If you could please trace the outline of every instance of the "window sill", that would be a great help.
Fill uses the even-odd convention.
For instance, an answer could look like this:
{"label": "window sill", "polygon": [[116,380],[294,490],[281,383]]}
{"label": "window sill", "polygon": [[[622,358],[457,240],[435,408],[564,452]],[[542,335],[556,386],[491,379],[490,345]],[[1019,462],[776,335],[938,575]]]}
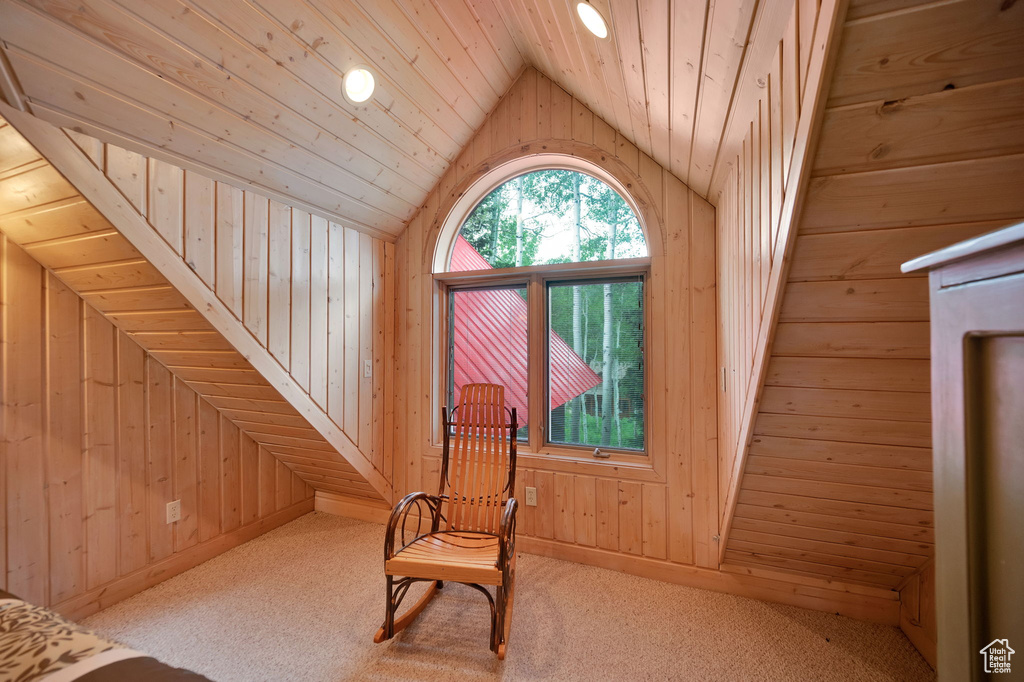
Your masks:
{"label": "window sill", "polygon": [[[533,470],[596,476],[643,482],[666,482],[665,476],[655,468],[653,458],[650,454],[642,455],[614,454],[609,459],[599,459],[575,449],[546,448],[536,454],[520,448],[517,453],[517,461],[520,468],[528,468]],[[442,448],[434,445],[426,454],[441,458]]]}
{"label": "window sill", "polygon": [[538,453],[519,452],[517,458],[520,465],[537,470],[582,474],[649,482],[664,482],[664,477],[655,470],[653,461],[649,455],[633,455],[613,454],[609,459],[601,459],[573,450],[545,449]]}

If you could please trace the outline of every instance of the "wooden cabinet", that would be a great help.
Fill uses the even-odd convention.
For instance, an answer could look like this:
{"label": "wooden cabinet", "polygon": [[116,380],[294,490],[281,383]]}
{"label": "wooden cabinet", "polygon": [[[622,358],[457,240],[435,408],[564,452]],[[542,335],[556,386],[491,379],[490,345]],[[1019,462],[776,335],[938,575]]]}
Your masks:
{"label": "wooden cabinet", "polygon": [[1020,652],[1009,659],[1018,676],[1024,669],[1024,525],[1024,223],[972,239],[904,264],[903,271],[929,270],[931,297],[932,399],[933,420],[938,670],[940,681],[988,679],[982,649],[997,639]]}

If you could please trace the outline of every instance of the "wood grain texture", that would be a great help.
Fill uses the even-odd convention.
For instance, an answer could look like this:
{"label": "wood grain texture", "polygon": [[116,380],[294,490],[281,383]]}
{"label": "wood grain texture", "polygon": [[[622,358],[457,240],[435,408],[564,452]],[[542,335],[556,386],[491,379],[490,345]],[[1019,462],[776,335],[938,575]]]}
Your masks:
{"label": "wood grain texture", "polygon": [[1021,7],[992,0],[979,3],[962,1],[924,4],[907,11],[849,23],[845,30],[834,82],[830,94],[830,106],[877,100],[898,100],[911,96],[949,89],[1022,77],[1024,69],[1020,42],[1016,38],[1024,27],[1024,11]]}
{"label": "wood grain texture", "polygon": [[[173,574],[156,570],[163,562],[178,561],[200,547],[224,549],[220,508],[210,515],[209,502],[218,503],[218,489],[205,485],[210,463],[204,455],[217,433],[209,434],[210,422],[222,419],[215,408],[184,383],[176,380],[125,332],[119,330],[5,236],[0,233],[0,308],[5,322],[0,335],[5,377],[0,437],[5,443],[6,474],[1,487],[6,518],[22,520],[16,527],[4,523],[3,552],[11,568],[4,585],[42,605],[66,605],[113,589],[146,572],[152,584]],[[172,526],[165,523],[165,504],[175,499],[182,501],[182,520]],[[247,532],[266,529],[267,513],[247,518]],[[31,460],[22,457],[22,442],[36,453]],[[120,591],[120,599],[142,589],[144,585]]]}
{"label": "wood grain texture", "polygon": [[[732,273],[720,277],[726,307],[720,312],[728,380],[722,424],[735,439],[739,435],[730,416],[744,390],[756,398],[756,416],[750,438],[737,444],[748,455],[736,516],[745,530],[764,530],[757,543],[746,535],[742,549],[727,538],[727,561],[886,583],[847,561],[848,548],[879,548],[878,542],[921,541],[924,547],[909,554],[931,556],[933,537],[911,534],[915,524],[930,525],[930,451],[929,310],[923,277],[902,275],[899,264],[915,256],[1020,220],[1024,214],[1020,193],[1009,187],[1020,173],[1022,139],[1018,112],[1024,102],[1019,57],[1020,7],[996,2],[917,2],[854,0],[843,29],[805,202],[762,385],[747,386],[749,300],[758,301],[757,235],[723,234],[721,240]],[[752,184],[747,173],[718,205],[719,224],[751,221],[763,199],[743,190]],[[796,542],[775,538],[776,525],[785,524],[806,539],[843,539],[843,547],[823,545],[805,555],[794,553]],[[893,555],[891,575],[920,568],[919,561]],[[884,505],[864,515],[847,504]],[[783,51],[783,114],[785,126],[786,55]],[[882,514],[891,505],[905,509]]]}
{"label": "wood grain texture", "polygon": [[[76,231],[49,220],[30,232],[12,221],[12,233],[27,239],[30,253],[75,290],[88,295],[107,319],[126,332],[188,384],[208,397],[255,397],[259,386],[279,397],[266,378],[286,369],[277,390],[292,391],[305,416],[295,412],[287,425],[272,413],[261,421],[258,408],[247,415],[232,415],[252,436],[260,433],[253,425],[275,422],[274,443],[288,445],[281,437],[295,435],[294,446],[328,442],[309,425],[310,418],[350,456],[365,460],[365,473],[381,490],[390,487],[384,475],[383,418],[389,398],[382,390],[385,372],[380,362],[375,369],[377,391],[371,380],[352,405],[369,404],[362,412],[375,437],[363,437],[364,448],[379,459],[373,462],[356,449],[341,429],[315,401],[310,383],[314,327],[323,331],[322,318],[314,324],[310,310],[326,307],[331,288],[320,285],[315,307],[310,280],[314,221],[308,213],[250,192],[242,192],[156,159],[133,165],[132,182],[145,189],[147,217],[125,202],[112,181],[128,176],[124,167],[102,171],[83,157],[80,146],[91,138],[76,133],[74,139],[30,117],[21,123],[103,207],[134,240],[149,243],[149,257],[161,262],[162,273],[108,220],[103,228],[91,215]],[[384,356],[393,340],[384,334],[383,296],[356,298],[354,311],[363,321],[367,358]],[[363,234],[371,258],[356,261],[379,295],[384,291],[385,264],[383,243]],[[0,205],[0,213],[28,217],[25,197],[9,179],[0,183],[19,197],[10,205]],[[264,364],[248,350],[249,362],[232,348],[240,341],[251,343],[255,335]],[[78,217],[80,210],[74,193],[61,199],[60,211]],[[1,128],[0,137],[13,139],[19,135],[12,125]],[[317,244],[326,237],[326,221],[317,220]],[[334,272],[334,278],[361,278],[359,273]],[[53,225],[60,236],[52,237],[38,228]],[[120,163],[132,157],[126,152],[110,155]],[[349,356],[353,376],[360,358]],[[34,168],[53,167],[37,158]],[[50,203],[36,211],[52,212]],[[283,431],[286,425],[300,430]]]}
{"label": "wood grain texture", "polygon": [[[437,241],[440,223],[458,196],[487,170],[527,153],[547,151],[578,155],[607,170],[630,190],[639,207],[653,257],[647,284],[651,313],[646,330],[651,366],[665,369],[650,373],[648,457],[644,460],[597,462],[587,456],[553,457],[519,448],[518,487],[537,488],[538,506],[526,507],[520,499],[519,539],[540,538],[556,547],[597,549],[605,556],[670,565],[696,565],[717,569],[717,420],[714,371],[716,295],[714,209],[588,106],[539,72],[528,70],[505,96],[506,103],[484,125],[462,158],[433,192],[396,245],[395,469],[407,492],[435,488],[438,457],[435,422],[441,412],[434,366],[435,297],[430,273],[435,250],[448,248]],[[347,260],[351,242],[344,242],[344,256]]]}
{"label": "wood grain texture", "polygon": [[[20,56],[13,58],[28,73],[47,73],[48,84],[28,87],[39,100],[34,111],[56,122],[114,138],[131,138],[137,152],[154,149],[170,164],[182,157],[192,159],[190,170],[208,169],[238,184],[249,184],[280,199],[291,194],[306,208],[316,207],[337,220],[382,234],[395,234],[521,68],[522,59],[502,21],[492,22],[487,32],[467,5],[450,8],[420,7],[415,25],[397,2],[369,12],[355,3],[328,9],[269,2],[258,10],[241,2],[194,10],[179,17],[163,8],[134,8],[101,2],[79,7],[55,2],[36,2],[5,8],[7,25],[39,33],[39,44],[51,60],[46,64]],[[354,106],[337,97],[337,85],[347,67],[369,61],[379,80],[378,94],[369,105]],[[83,98],[65,99],[56,83],[73,83]],[[432,46],[437,41],[456,50],[446,59]],[[217,139],[223,131],[234,128],[245,133]],[[100,83],[103,89],[90,89],[82,80]],[[76,13],[87,13],[89,22],[76,21]]]}
{"label": "wood grain texture", "polygon": [[[771,66],[746,117],[743,144],[733,157],[731,169],[721,182],[716,209],[716,237],[719,244],[717,267],[719,286],[718,336],[719,448],[719,509],[723,539],[717,550],[724,556],[733,511],[740,494],[748,442],[754,425],[761,383],[766,375],[772,344],[778,345],[778,321],[785,314],[792,318],[822,314],[811,301],[803,308],[783,311],[786,276],[792,259],[792,245],[801,220],[818,122],[823,106],[844,3],[829,2],[821,4],[799,2],[792,11],[784,32],[773,46]],[[798,344],[806,341],[797,333]]]}
{"label": "wood grain texture", "polygon": [[[448,169],[470,157],[474,134],[492,116],[491,141],[498,147],[549,137],[552,123],[573,125],[573,117],[550,119],[550,92],[537,93],[536,108],[500,99],[527,66],[545,74],[588,110],[574,122],[576,139],[590,144],[607,124],[632,145],[708,198],[715,172],[731,165],[751,103],[768,75],[765,67],[792,16],[792,93],[799,93],[805,80],[816,16],[816,3],[685,0],[678,2],[595,3],[611,27],[607,40],[598,40],[582,29],[571,4],[541,0],[486,2],[467,0],[443,3],[391,0],[381,3],[266,0],[257,6],[235,0],[211,7],[189,2],[184,12],[117,1],[18,0],[2,8],[3,38],[27,108],[40,117],[171,164],[281,200],[291,196],[298,207],[376,236],[396,237]],[[372,100],[358,106],[338,97],[338,85],[349,67],[368,64],[378,84]]]}

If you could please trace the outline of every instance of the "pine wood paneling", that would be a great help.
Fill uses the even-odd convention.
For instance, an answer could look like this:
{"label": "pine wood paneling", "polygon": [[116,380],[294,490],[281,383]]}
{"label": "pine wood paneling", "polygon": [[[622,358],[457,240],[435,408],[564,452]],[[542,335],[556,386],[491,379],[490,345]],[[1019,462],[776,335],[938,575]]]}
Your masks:
{"label": "pine wood paneling", "polygon": [[[61,226],[55,239],[39,227],[60,225],[55,221],[23,229],[20,216],[30,221],[12,179],[0,180],[0,187],[12,192],[10,202],[0,205],[4,230],[10,225],[32,254],[74,289],[87,295],[110,321],[129,334],[180,379],[207,397],[280,398],[264,376],[254,370],[260,361],[246,362],[224,335],[226,326],[216,328],[205,319],[213,312],[226,314],[225,324],[244,325],[289,373],[285,387],[295,385],[302,409],[320,410],[326,434],[335,428],[314,398],[333,392],[329,383],[310,384],[313,355],[322,367],[324,354],[310,335],[325,336],[325,318],[311,315],[329,306],[330,279],[364,282],[364,291],[355,288],[350,314],[358,320],[361,350],[339,360],[349,363],[344,377],[362,376],[362,361],[371,360],[370,377],[362,378],[361,391],[348,402],[360,420],[347,439],[339,422],[333,436],[336,446],[362,458],[351,443],[359,441],[376,488],[387,489],[391,469],[385,466],[384,416],[391,396],[385,394],[383,360],[393,342],[385,318],[386,260],[382,241],[348,230],[361,244],[353,251],[352,272],[325,269],[326,263],[317,262],[317,288],[311,287],[312,245],[327,242],[327,221],[249,191],[244,193],[157,159],[139,165],[130,153],[103,154],[109,160],[102,176],[61,133],[31,119],[22,122],[46,145],[102,199],[115,202],[107,210],[127,212],[123,219],[145,228],[136,238],[146,240],[150,229],[175,250],[168,266],[184,266],[188,275],[184,287],[193,303],[174,288],[109,221],[104,228],[90,215],[77,233]],[[262,416],[257,403],[245,414],[231,414],[249,434],[274,436],[273,443],[288,445],[287,436],[294,436],[297,446],[326,442],[295,409],[288,417]],[[112,191],[114,178],[143,186],[149,216],[145,222]],[[62,181],[44,186],[60,193],[61,210],[80,214],[77,192]],[[86,135],[75,134],[76,144],[104,150],[115,147],[94,143]],[[1,127],[0,138],[21,138],[11,125]],[[357,484],[363,494],[372,494],[373,485]],[[28,165],[38,169],[51,166],[38,159]],[[213,311],[217,298],[228,307]]]}
{"label": "pine wood paneling", "polygon": [[190,510],[189,514],[183,514],[181,520],[174,525],[174,551],[180,551],[197,543],[199,535],[198,520],[198,459],[197,449],[198,426],[196,393],[184,383],[176,380],[174,386],[174,498],[182,500],[182,507]]}
{"label": "pine wood paneling", "polygon": [[[811,183],[801,234],[815,234],[860,229],[872,229],[1004,219],[1008,225],[1021,214],[1015,180],[1024,170],[1024,155],[1009,155],[865,172],[847,175],[817,177]],[[893,185],[903,189],[897,194],[891,193]]]}
{"label": "pine wood paneling", "polygon": [[[435,396],[433,367],[435,311],[430,270],[440,224],[436,221],[450,209],[451,202],[487,169],[526,153],[553,151],[576,154],[605,167],[629,187],[642,210],[652,255],[649,289],[652,312],[646,330],[651,367],[649,394],[649,459],[642,466],[626,467],[617,462],[597,463],[584,457],[572,462],[558,462],[520,449],[517,489],[537,488],[538,506],[526,507],[520,499],[518,532],[521,538],[538,538],[562,548],[597,548],[607,557],[718,568],[718,553],[714,538],[718,531],[715,384],[715,237],[713,208],[586,105],[537,71],[526,70],[503,100],[400,238],[395,249],[396,279],[395,459],[396,481],[405,491],[436,490],[440,451],[435,440]],[[354,240],[345,242],[343,258],[348,259]],[[357,352],[361,329],[353,334]]]}
{"label": "pine wood paneling", "polygon": [[148,438],[146,448],[147,458],[148,518],[149,553],[147,559],[150,563],[169,556],[173,550],[173,528],[166,525],[164,501],[173,499],[172,470],[173,424],[161,417],[172,410],[172,378],[169,372],[150,356],[146,363],[146,382]]}
{"label": "pine wood paneling", "polygon": [[[390,1],[383,5],[264,2],[259,8],[233,0],[213,7],[191,7],[189,12],[96,1],[86,5],[31,1],[3,6],[4,38],[34,34],[37,39],[8,48],[33,102],[33,112],[57,124],[79,127],[108,141],[131,139],[136,151],[154,150],[167,163],[189,158],[190,170],[207,169],[236,184],[252,184],[256,190],[280,200],[291,195],[305,209],[314,208],[347,225],[395,235],[522,67],[522,58],[502,19],[490,8],[472,9],[467,2],[450,6]],[[337,92],[343,73],[353,65],[368,63],[377,76],[378,91],[368,105],[350,106]],[[168,234],[174,239],[174,219],[168,214]]]}
{"label": "pine wood paneling", "polygon": [[919,447],[871,444],[848,442],[839,442],[822,438],[800,439],[766,435],[756,435],[751,439],[750,454],[822,462],[836,462],[853,465],[861,465],[929,472],[931,466],[930,451]]}
{"label": "pine wood paneling", "polygon": [[842,322],[881,321],[920,321],[928,319],[927,286],[924,278],[907,278],[903,279],[878,279],[865,282],[840,281],[836,282],[795,282],[788,285],[780,313],[780,322]]}
{"label": "pine wood paneling", "polygon": [[119,459],[118,512],[120,572],[129,573],[145,566],[148,560],[147,532],[148,490],[146,483],[146,448],[147,428],[146,402],[138,397],[144,395],[146,354],[138,345],[122,334],[117,334],[118,376],[118,453]]}
{"label": "pine wood paneling", "polygon": [[[902,627],[927,657],[934,652],[934,633],[920,624],[915,590],[924,575],[920,558],[932,556],[928,304],[924,279],[899,273],[901,261],[1024,218],[1024,200],[1011,186],[1021,171],[1022,131],[1017,113],[1024,105],[1017,35],[1024,15],[1019,6],[996,2],[884,2],[853,0],[843,34],[808,191],[763,388],[755,386],[760,398],[727,553],[735,561],[886,584],[883,574],[901,575]],[[893,569],[851,564],[850,557],[874,560],[876,549],[895,552],[882,562]]]}
{"label": "pine wood paneling", "polygon": [[780,387],[766,387],[762,394],[760,412],[768,414],[797,414],[815,416],[829,416],[928,422],[930,418],[930,396],[922,392],[910,392]]}
{"label": "pine wood paneling", "polygon": [[48,476],[48,515],[55,520],[49,539],[49,553],[54,565],[50,585],[51,598],[58,601],[77,593],[84,584],[84,557],[82,425],[83,401],[82,378],[81,300],[51,275],[47,274],[45,290],[46,301],[47,355],[51,396],[46,427],[50,437],[46,468]]}
{"label": "pine wood paneling", "polygon": [[[719,390],[719,514],[727,521],[735,500],[760,379],[767,361],[766,354],[789,256],[789,244],[796,231],[793,218],[802,199],[800,182],[809,154],[812,123],[826,73],[833,18],[837,10],[837,3],[798,2],[789,12],[785,31],[772,47],[768,74],[762,78],[746,117],[733,123],[742,129],[743,143],[724,164],[716,206],[718,253],[718,375],[715,380]],[[803,307],[793,303],[782,314],[793,320],[830,314],[817,308],[816,288],[806,294]],[[836,319],[857,318],[856,304],[831,313]],[[796,333],[796,343],[812,343]]]}
{"label": "pine wood paneling", "polygon": [[[241,460],[240,443],[241,433],[238,427],[228,419],[222,418],[219,431],[220,435],[221,507],[222,528],[225,532],[237,528],[241,523]],[[283,490],[290,490],[290,479],[282,474],[277,478],[276,489],[279,497]],[[279,466],[284,466],[279,462]]]}
{"label": "pine wood paneling", "polygon": [[[99,594],[119,594],[121,598],[146,587],[133,581],[139,571],[164,559],[171,561],[161,573],[165,578],[193,564],[184,556],[202,546],[207,551],[228,539],[222,532],[220,508],[208,517],[209,503],[218,499],[217,489],[205,485],[209,444],[217,445],[216,429],[209,436],[209,420],[222,420],[215,408],[171,374],[126,333],[120,330],[0,233],[0,310],[4,311],[0,340],[4,375],[0,438],[6,445],[0,456],[6,473],[0,485],[3,513],[18,524],[4,523],[4,555],[11,570],[5,574],[4,588],[35,602],[84,616],[98,608]],[[311,495],[290,471],[284,487],[304,491],[296,511],[310,508]],[[175,499],[182,501],[182,520],[172,525],[165,524],[165,504]],[[243,453],[256,463],[255,443],[243,436]],[[250,529],[268,517],[262,514],[246,520]]]}
{"label": "pine wood paneling", "polygon": [[930,383],[930,368],[927,360],[855,358],[832,358],[786,357],[774,356],[770,361],[765,382],[766,386],[779,386],[884,391],[928,392]]}
{"label": "pine wood paneling", "polygon": [[44,459],[37,455],[45,449],[43,384],[42,380],[44,327],[42,323],[43,270],[26,254],[8,242],[4,252],[4,411],[5,443],[7,558],[6,588],[29,600],[40,602],[48,599],[49,579],[46,560],[48,553],[48,528],[45,497]]}
{"label": "pine wood paneling", "polygon": [[[175,164],[283,201],[291,195],[298,207],[376,235],[397,235],[449,168],[472,157],[475,132],[488,122],[492,148],[563,135],[566,123],[588,145],[601,130],[591,113],[704,197],[714,194],[741,143],[752,97],[768,77],[764,67],[790,22],[789,91],[798,96],[806,82],[817,9],[816,2],[759,3],[748,0],[619,3],[595,0],[611,31],[604,41],[584,30],[571,4],[546,0],[425,2],[421,0],[263,1],[258,6],[234,0],[210,6],[189,2],[187,13],[117,1],[19,0],[0,8],[6,53],[32,114]],[[583,117],[551,118],[560,94],[539,91],[526,108],[500,99],[526,66],[540,70],[588,111]],[[355,106],[338,97],[338,86],[347,68],[368,63],[379,85],[371,102]]]}
{"label": "pine wood paneling", "polygon": [[115,344],[116,329],[91,307],[85,307],[82,332],[84,348],[84,407],[86,475],[86,549],[87,587],[92,588],[110,581],[117,575],[117,535],[114,520],[116,512],[116,478]]}
{"label": "pine wood paneling", "polygon": [[921,447],[931,447],[930,422],[916,422],[840,417],[824,417],[763,413],[759,412],[753,431],[754,435],[761,435],[882,445]]}
{"label": "pine wood paneling", "polygon": [[269,245],[267,261],[268,267],[267,281],[268,291],[268,336],[267,347],[270,353],[288,370],[290,362],[291,320],[291,282],[292,218],[289,206],[271,200],[269,211]]}
{"label": "pine wood paneling", "polygon": [[[939,92],[951,85],[956,88],[1017,78],[1024,76],[1024,48],[1016,38],[1024,28],[1024,10],[995,0],[979,3],[962,0],[957,2],[921,4],[910,11],[847,24],[828,104],[832,106],[878,100],[889,101]],[[884,21],[885,30],[879,30]]]}
{"label": "pine wood paneling", "polygon": [[987,232],[1004,225],[1006,221],[985,221],[985,222],[886,229],[879,231],[861,231],[799,236],[796,241],[792,265],[789,275],[789,282],[833,280],[859,280],[882,279],[897,277],[908,278],[900,273],[899,265],[916,256]]}
{"label": "pine wood paneling", "polygon": [[[880,103],[876,101],[828,110],[822,125],[822,135],[831,142],[819,148],[815,162],[815,175],[827,175],[902,167],[919,162],[931,163],[971,159],[983,155],[997,155],[1024,153],[1024,125],[1020,118],[1017,104],[1024,99],[1024,78],[983,83],[976,86],[944,89],[914,97]],[[988,104],[983,107],[976,106],[980,100]]]}

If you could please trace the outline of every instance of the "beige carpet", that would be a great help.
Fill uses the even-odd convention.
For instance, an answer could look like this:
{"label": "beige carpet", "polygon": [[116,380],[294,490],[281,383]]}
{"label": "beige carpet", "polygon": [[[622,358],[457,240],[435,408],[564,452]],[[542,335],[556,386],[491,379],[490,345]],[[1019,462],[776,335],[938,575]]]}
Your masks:
{"label": "beige carpet", "polygon": [[383,614],[382,526],[314,512],[87,619],[84,624],[174,665],[190,668],[215,680],[487,680],[932,680],[934,673],[898,629],[863,623],[842,617],[668,584],[572,563],[523,554],[519,557],[516,605],[507,661],[499,662],[486,647],[488,609],[482,595],[460,585],[449,583],[413,625],[390,642],[375,646],[371,641]]}

